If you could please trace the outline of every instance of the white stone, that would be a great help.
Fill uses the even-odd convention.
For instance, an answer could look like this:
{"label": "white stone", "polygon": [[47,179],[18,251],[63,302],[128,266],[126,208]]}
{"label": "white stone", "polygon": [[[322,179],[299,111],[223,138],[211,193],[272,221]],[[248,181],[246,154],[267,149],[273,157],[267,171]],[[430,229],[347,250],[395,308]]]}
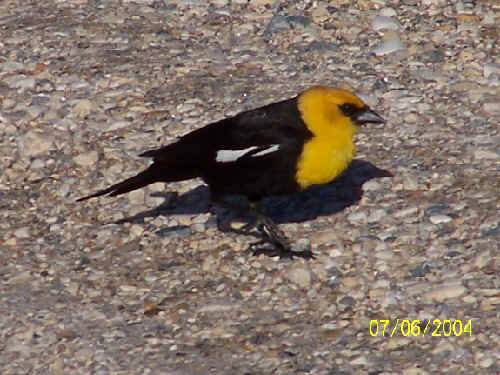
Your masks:
{"label": "white stone", "polygon": [[30,236],[30,228],[28,227],[21,227],[23,228],[18,228],[18,229],[14,231],[14,236],[17,238],[29,238]]}
{"label": "white stone", "polygon": [[500,115],[500,102],[488,102],[483,104],[483,110],[489,115]]}
{"label": "white stone", "polygon": [[371,54],[379,56],[385,55],[406,49],[406,47],[400,39],[390,39],[381,43],[368,52]]}
{"label": "white stone", "polygon": [[84,118],[89,115],[91,111],[95,109],[95,105],[89,100],[87,99],[83,99],[79,101],[78,101],[73,108],[73,110],[78,118]]}
{"label": "white stone", "polygon": [[363,224],[367,222],[367,217],[366,213],[358,211],[357,212],[351,213],[347,218],[348,221],[355,224]]}
{"label": "white stone", "polygon": [[388,7],[380,10],[380,16],[391,17],[393,17],[397,15],[396,11],[392,8]]}
{"label": "white stone", "polygon": [[423,295],[424,299],[430,302],[441,302],[447,299],[452,298],[456,298],[462,296],[466,292],[466,288],[462,285],[458,284],[453,284],[449,285],[444,285],[440,287],[431,290]]}
{"label": "white stone", "polygon": [[48,134],[38,133],[32,130],[28,132],[21,137],[19,141],[19,149],[21,156],[28,158],[44,154],[52,148],[53,144],[53,140]]}
{"label": "white stone", "polygon": [[489,159],[493,160],[494,159],[498,159],[500,156],[497,152],[486,150],[476,150],[474,153],[474,157],[477,159]]}
{"label": "white stone", "polygon": [[375,31],[384,30],[398,30],[402,28],[402,26],[400,22],[396,19],[391,17],[381,16],[375,16],[372,21],[372,27]]}
{"label": "white stone", "polygon": [[452,221],[452,219],[450,216],[444,215],[434,215],[429,218],[429,219],[432,224],[443,224]]}
{"label": "white stone", "polygon": [[98,155],[97,151],[91,151],[86,153],[82,153],[74,157],[73,160],[78,166],[83,167],[88,167],[92,166],[96,164],[98,159]]}
{"label": "white stone", "polygon": [[310,286],[311,282],[311,274],[310,270],[304,267],[295,267],[290,270],[287,275],[288,279],[293,283],[297,285],[302,288],[306,288]]}
{"label": "white stone", "polygon": [[18,62],[14,61],[7,61],[1,64],[0,65],[0,70],[3,72],[9,73],[19,71],[21,71],[25,69],[25,66],[22,64]]}
{"label": "white stone", "polygon": [[32,89],[35,87],[36,83],[35,79],[31,77],[23,75],[16,75],[18,76],[13,76],[8,79],[5,80],[8,85],[12,88],[17,88],[23,90]]}
{"label": "white stone", "polygon": [[124,128],[130,125],[130,122],[125,120],[119,120],[114,122],[105,130],[106,132],[115,131]]}
{"label": "white stone", "polygon": [[486,79],[490,77],[491,76],[489,75],[496,74],[500,75],[500,64],[492,63],[488,63],[484,65],[483,70],[483,74]]}

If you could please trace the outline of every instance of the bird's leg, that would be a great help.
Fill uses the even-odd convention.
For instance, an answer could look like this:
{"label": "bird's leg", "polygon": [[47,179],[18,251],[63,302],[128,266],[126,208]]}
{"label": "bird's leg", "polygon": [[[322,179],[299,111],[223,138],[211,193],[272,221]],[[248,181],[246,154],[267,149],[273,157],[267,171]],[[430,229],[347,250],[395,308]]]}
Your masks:
{"label": "bird's leg", "polygon": [[[231,232],[244,235],[250,235],[256,237],[260,237],[260,240],[251,244],[249,248],[253,255],[257,255],[264,254],[270,256],[278,256],[281,258],[293,258],[294,256],[301,257],[305,259],[313,259],[314,257],[311,251],[305,250],[300,252],[291,250],[291,245],[289,240],[281,229],[269,217],[265,215],[259,210],[257,202],[250,201],[248,205],[244,206],[233,204],[226,201],[219,196],[214,196],[213,201],[221,206],[235,211],[239,214],[244,215],[249,213],[256,218],[255,222],[250,222],[246,224],[241,228],[237,229],[232,227],[230,221],[217,220],[218,229],[224,232]],[[256,227],[259,232],[252,231]]]}
{"label": "bird's leg", "polygon": [[[294,256],[301,257],[305,259],[313,259],[314,255],[310,250],[306,250],[298,252],[291,250],[291,245],[289,240],[284,233],[272,219],[265,215],[259,210],[256,202],[250,202],[250,210],[256,218],[256,225],[264,237],[259,241],[250,246],[253,248],[252,253],[255,255],[265,254],[271,256],[277,255],[281,258],[293,258]],[[274,247],[271,249],[263,247],[256,248],[256,247],[264,244],[269,243]]]}
{"label": "bird's leg", "polygon": [[288,239],[282,230],[273,222],[271,218],[262,214],[255,203],[251,203],[250,206],[251,211],[256,218],[256,224],[258,228],[264,236],[270,240],[273,244],[278,245],[284,248],[289,248],[290,244]]}
{"label": "bird's leg", "polygon": [[[218,229],[223,232],[233,232],[238,234],[247,235],[252,235],[251,230],[256,227],[256,223],[250,222],[238,229],[231,226],[231,220],[227,220],[217,219],[217,225]],[[214,196],[213,199],[214,202],[222,207],[232,210],[243,216],[249,213],[249,205],[243,206],[239,205],[230,203],[225,200],[219,196]]]}

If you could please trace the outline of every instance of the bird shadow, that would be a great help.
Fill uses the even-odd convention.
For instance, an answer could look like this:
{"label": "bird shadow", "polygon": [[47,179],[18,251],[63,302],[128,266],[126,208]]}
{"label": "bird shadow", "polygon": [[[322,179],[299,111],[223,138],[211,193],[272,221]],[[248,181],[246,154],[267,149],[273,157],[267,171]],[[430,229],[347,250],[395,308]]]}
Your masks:
{"label": "bird shadow", "polygon": [[[378,168],[369,162],[363,160],[355,159],[341,176],[329,184],[314,186],[301,192],[289,195],[268,197],[264,198],[261,203],[261,210],[275,222],[279,224],[288,223],[296,223],[311,220],[321,216],[328,216],[339,212],[350,206],[355,204],[361,199],[363,194],[362,185],[371,179],[385,177],[393,177],[392,173],[386,170]],[[174,192],[162,193],[153,193],[152,196],[166,197],[166,202],[152,209],[118,220],[115,224],[128,223],[144,223],[144,219],[150,217],[177,215],[193,215],[214,211],[221,220],[225,220],[224,216],[236,214],[227,209],[213,205],[210,200],[210,191],[205,184],[180,195]],[[185,231],[189,233],[189,227],[180,225],[161,229],[155,233],[160,236],[164,236]],[[237,201],[246,202],[244,197],[236,197]]]}
{"label": "bird shadow", "polygon": [[341,176],[329,184],[313,186],[306,190],[289,196],[285,196],[265,198],[262,205],[266,214],[272,218],[277,223],[297,223],[312,220],[318,217],[332,215],[339,212],[361,200],[363,193],[362,185],[373,178],[392,177],[392,173],[387,170],[381,169],[368,162],[363,160],[355,159]]}

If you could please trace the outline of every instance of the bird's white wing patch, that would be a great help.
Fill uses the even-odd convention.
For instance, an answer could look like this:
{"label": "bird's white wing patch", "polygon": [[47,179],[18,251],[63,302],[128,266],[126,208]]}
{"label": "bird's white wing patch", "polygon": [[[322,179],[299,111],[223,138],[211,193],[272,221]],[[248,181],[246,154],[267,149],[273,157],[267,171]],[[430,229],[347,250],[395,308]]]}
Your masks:
{"label": "bird's white wing patch", "polygon": [[252,157],[262,156],[266,154],[274,152],[278,150],[279,150],[280,145],[278,144],[274,144],[252,155]]}
{"label": "bird's white wing patch", "polygon": [[216,156],[216,161],[224,163],[225,162],[231,162],[235,161],[244,155],[253,150],[257,148],[257,146],[252,146],[250,147],[245,149],[239,150],[218,150]]}
{"label": "bird's white wing patch", "polygon": [[216,156],[216,162],[220,162],[222,163],[229,162],[233,162],[259,148],[259,151],[250,156],[252,157],[256,157],[265,155],[279,150],[280,146],[278,143],[273,145],[265,146],[264,148],[257,146],[252,146],[245,149],[237,150],[218,150]]}

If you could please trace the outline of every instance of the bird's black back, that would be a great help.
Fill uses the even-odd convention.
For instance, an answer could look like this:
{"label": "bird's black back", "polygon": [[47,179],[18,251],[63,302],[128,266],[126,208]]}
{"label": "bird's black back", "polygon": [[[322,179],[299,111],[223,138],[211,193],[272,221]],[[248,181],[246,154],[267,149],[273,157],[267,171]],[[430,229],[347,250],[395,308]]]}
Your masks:
{"label": "bird's black back", "polygon": [[[168,174],[176,174],[186,178],[201,177],[216,195],[235,194],[244,194],[252,200],[258,200],[264,196],[291,193],[299,190],[295,179],[296,165],[304,144],[312,135],[303,121],[297,106],[297,97],[284,101],[270,104],[260,108],[244,112],[232,117],[213,123],[187,134],[174,143],[155,150],[148,151],[140,156],[152,157],[154,161],[165,173],[165,181],[172,181]],[[217,161],[218,152],[222,150],[242,150],[257,146],[256,151],[271,146],[278,147],[277,151],[265,153],[261,156],[255,156],[255,152],[238,158],[233,161]]]}

